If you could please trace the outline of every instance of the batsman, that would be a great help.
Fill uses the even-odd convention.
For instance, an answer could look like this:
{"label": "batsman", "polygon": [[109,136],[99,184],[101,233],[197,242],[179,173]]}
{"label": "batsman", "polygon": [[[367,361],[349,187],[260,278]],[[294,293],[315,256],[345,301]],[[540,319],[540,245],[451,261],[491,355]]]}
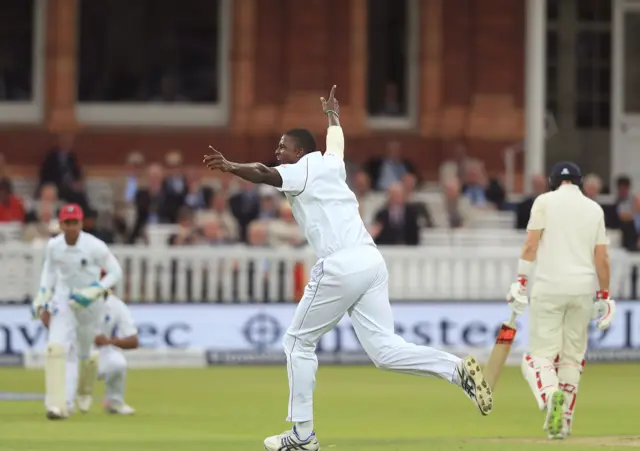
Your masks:
{"label": "batsman", "polygon": [[[569,161],[554,165],[549,178],[550,191],[537,197],[532,207],[525,240],[518,266],[517,281],[510,288],[507,299],[512,310],[521,315],[528,305],[527,289],[529,284],[530,312],[530,329],[529,352],[525,353],[522,364],[522,373],[530,387],[541,411],[547,411],[543,427],[550,439],[563,439],[571,432],[580,379],[584,366],[590,320],[595,318],[598,329],[605,330],[610,326],[615,314],[615,301],[609,297],[610,281],[610,265],[603,209],[581,192],[582,176],[579,167]],[[535,277],[531,277],[535,260]]]}

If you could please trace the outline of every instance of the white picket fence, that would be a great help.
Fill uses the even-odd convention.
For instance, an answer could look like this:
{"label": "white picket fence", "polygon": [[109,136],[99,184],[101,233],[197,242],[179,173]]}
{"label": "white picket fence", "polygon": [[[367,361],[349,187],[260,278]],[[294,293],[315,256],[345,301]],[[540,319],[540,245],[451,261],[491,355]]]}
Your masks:
{"label": "white picket fence", "polygon": [[[261,249],[242,246],[162,248],[150,247],[113,246],[112,250],[119,260],[126,275],[116,289],[118,294],[131,302],[288,302],[296,298],[315,260],[309,249]],[[418,247],[389,247],[381,248],[390,272],[390,296],[392,300],[502,300],[509,284],[513,281],[520,249],[515,246],[422,246]],[[37,291],[44,248],[14,243],[0,244],[0,302],[22,302]],[[633,267],[640,266],[640,256],[620,250],[612,250],[612,292],[620,299],[634,296],[631,276]],[[302,282],[296,274],[296,269],[304,275]]]}

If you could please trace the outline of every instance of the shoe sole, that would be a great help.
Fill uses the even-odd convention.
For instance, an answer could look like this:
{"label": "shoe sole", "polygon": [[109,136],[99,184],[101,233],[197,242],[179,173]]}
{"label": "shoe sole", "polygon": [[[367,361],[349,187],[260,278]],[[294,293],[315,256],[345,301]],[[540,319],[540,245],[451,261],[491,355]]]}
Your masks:
{"label": "shoe sole", "polygon": [[[264,447],[265,451],[272,451],[265,445]],[[321,451],[321,447],[317,447],[319,448],[315,451]]]}
{"label": "shoe sole", "polygon": [[476,389],[476,403],[480,412],[484,416],[488,415],[492,410],[493,404],[492,395],[492,391],[483,374],[480,366],[474,357],[466,357],[463,361],[463,367],[465,371],[474,381]]}
{"label": "shoe sole", "polygon": [[556,437],[560,435],[562,431],[563,421],[563,417],[564,395],[561,391],[557,391],[553,393],[551,400],[551,411],[548,418],[547,423],[547,429],[549,436]]}
{"label": "shoe sole", "polygon": [[67,418],[64,415],[60,415],[56,413],[47,411],[49,412],[46,412],[46,418],[50,420],[63,420]]}

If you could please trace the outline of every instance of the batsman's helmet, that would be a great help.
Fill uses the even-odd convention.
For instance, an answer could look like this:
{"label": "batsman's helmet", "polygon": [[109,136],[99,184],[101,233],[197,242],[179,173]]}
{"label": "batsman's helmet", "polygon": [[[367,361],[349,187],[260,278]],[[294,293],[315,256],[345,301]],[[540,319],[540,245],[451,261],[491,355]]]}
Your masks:
{"label": "batsman's helmet", "polygon": [[580,168],[575,163],[569,162],[561,162],[554,165],[549,176],[549,183],[551,190],[557,189],[563,181],[570,181],[573,185],[582,186],[583,179]]}

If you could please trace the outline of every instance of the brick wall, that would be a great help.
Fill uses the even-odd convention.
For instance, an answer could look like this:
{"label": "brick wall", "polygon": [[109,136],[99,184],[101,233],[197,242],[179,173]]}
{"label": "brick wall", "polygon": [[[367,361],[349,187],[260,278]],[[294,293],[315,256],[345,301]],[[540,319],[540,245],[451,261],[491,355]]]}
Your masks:
{"label": "brick wall", "polygon": [[75,58],[77,0],[49,0],[47,9],[46,82],[45,122],[41,127],[7,127],[0,129],[0,150],[14,164],[38,164],[46,147],[55,141],[54,130],[79,130],[77,145],[81,161],[88,165],[115,165],[123,161],[127,152],[136,148],[157,161],[168,149],[180,149],[196,164],[209,144],[214,144],[240,160],[256,160],[270,158],[282,129],[302,125],[313,129],[321,143],[325,121],[319,110],[319,99],[335,82],[342,109],[342,121],[347,134],[349,155],[357,162],[383,152],[386,139],[399,139],[404,145],[405,151],[425,173],[433,174],[455,140],[463,138],[473,154],[484,157],[493,173],[502,169],[501,153],[506,145],[523,138],[524,43],[524,2],[509,0],[420,0],[419,85],[419,113],[417,129],[401,132],[383,132],[367,129],[365,106],[366,50],[366,0],[234,0],[231,63],[231,113],[229,127],[222,129],[191,128],[187,129],[95,128],[75,123]]}

